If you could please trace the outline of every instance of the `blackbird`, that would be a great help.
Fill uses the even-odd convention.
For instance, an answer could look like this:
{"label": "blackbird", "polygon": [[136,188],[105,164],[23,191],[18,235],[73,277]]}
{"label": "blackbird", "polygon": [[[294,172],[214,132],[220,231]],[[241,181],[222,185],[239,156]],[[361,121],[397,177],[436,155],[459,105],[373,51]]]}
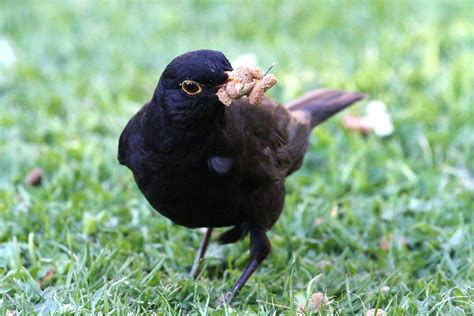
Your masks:
{"label": "blackbird", "polygon": [[251,106],[246,97],[234,101],[227,107],[221,103],[216,95],[217,90],[230,79],[226,72],[232,70],[232,66],[222,52],[210,50],[197,50],[180,55],[171,61],[162,74],[151,99],[130,120],[120,136],[118,150],[118,161],[130,169],[139,188],[152,207],[175,223],[190,228],[206,227],[207,231],[195,260],[190,275],[198,276],[213,229],[217,227],[232,227],[218,237],[218,241],[223,244],[234,243],[250,235],[250,262],[239,279],[220,303],[228,303],[270,253],[271,245],[266,233],[277,221],[284,207],[285,178],[300,168],[308,145],[308,139],[313,128],[331,116],[364,97],[362,93],[323,89],[310,92],[296,100],[282,106],[266,97],[260,106]]}

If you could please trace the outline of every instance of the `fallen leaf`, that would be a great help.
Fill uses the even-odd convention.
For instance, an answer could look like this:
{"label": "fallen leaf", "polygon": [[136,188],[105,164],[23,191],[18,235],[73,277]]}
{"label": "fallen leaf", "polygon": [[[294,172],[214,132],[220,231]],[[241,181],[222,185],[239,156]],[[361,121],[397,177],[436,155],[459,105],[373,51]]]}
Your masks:
{"label": "fallen leaf", "polygon": [[298,305],[296,311],[296,315],[299,316],[303,316],[305,314],[305,310],[303,306],[302,305]]}
{"label": "fallen leaf", "polygon": [[376,309],[371,309],[367,311],[366,316],[385,316],[386,314],[384,310],[383,312],[383,310],[379,308],[380,309],[374,310]]}
{"label": "fallen leaf", "polygon": [[367,135],[370,131],[371,133],[372,128],[367,122],[364,118],[352,113],[349,113],[343,117],[343,121],[342,121],[345,128],[349,130],[359,132],[363,135]]}
{"label": "fallen leaf", "polygon": [[312,295],[307,306],[299,305],[297,306],[296,315],[301,316],[299,315],[303,315],[306,313],[310,313],[319,311],[330,305],[333,301],[328,298],[327,296],[322,293],[318,292],[317,292],[313,294]]}
{"label": "fallen leaf", "polygon": [[390,287],[386,286],[384,286],[379,290],[383,293],[388,293],[390,291]]}
{"label": "fallen leaf", "polygon": [[388,237],[384,236],[384,238],[383,236],[379,243],[380,247],[384,252],[388,252],[390,247],[390,241]]}
{"label": "fallen leaf", "polygon": [[381,101],[370,101],[366,108],[366,116],[361,116],[351,113],[349,113],[344,116],[342,121],[345,128],[349,130],[358,132],[363,135],[367,135],[371,132],[380,137],[390,136],[394,132],[394,128],[391,117],[387,110],[385,103]]}
{"label": "fallen leaf", "polygon": [[64,304],[63,307],[63,311],[66,312],[73,312],[74,309],[72,304],[68,303],[69,304]]}
{"label": "fallen leaf", "polygon": [[42,290],[43,289],[44,289],[46,284],[53,279],[53,278],[55,274],[55,271],[52,267],[38,282],[38,283]]}
{"label": "fallen leaf", "polygon": [[314,223],[315,223],[316,226],[319,226],[323,224],[324,220],[323,218],[319,217],[317,218],[316,218]]}
{"label": "fallen leaf", "polygon": [[321,306],[326,306],[330,305],[332,301],[329,300],[323,293],[317,292],[311,296],[311,309],[315,311],[320,310]]}
{"label": "fallen leaf", "polygon": [[25,178],[25,182],[29,185],[35,187],[40,186],[42,183],[43,173],[42,169],[36,168],[35,168],[31,170]]}

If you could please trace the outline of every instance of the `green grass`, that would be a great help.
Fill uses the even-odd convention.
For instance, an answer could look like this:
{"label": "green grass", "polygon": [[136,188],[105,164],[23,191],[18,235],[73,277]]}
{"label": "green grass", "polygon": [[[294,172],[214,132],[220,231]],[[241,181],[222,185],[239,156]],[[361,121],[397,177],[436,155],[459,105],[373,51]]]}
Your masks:
{"label": "green grass", "polygon": [[[0,314],[14,311],[27,315],[35,313],[124,314],[132,313],[183,314],[227,313],[234,314],[293,314],[312,292],[323,292],[334,300],[324,314],[361,314],[378,306],[391,315],[426,314],[474,315],[473,233],[474,229],[474,1],[426,1],[255,1],[173,1],[157,3],[87,2],[30,2],[0,1],[0,36],[11,42],[17,58],[16,66],[0,68]],[[137,189],[130,172],[116,162],[117,137],[129,118],[150,98],[161,71],[171,58],[188,50],[208,47],[222,50],[231,60],[246,52],[256,53],[263,68],[276,61],[275,72],[281,83],[269,93],[283,103],[316,86],[361,90],[386,103],[395,123],[395,132],[390,138],[364,137],[345,131],[338,117],[318,128],[312,135],[311,146],[302,170],[288,179],[285,211],[269,235],[274,248],[270,256],[242,290],[231,310],[214,312],[211,307],[238,277],[248,261],[248,240],[228,247],[212,244],[203,276],[196,282],[185,280],[202,233],[176,226],[151,209]],[[44,169],[44,184],[34,189],[25,184],[24,177],[35,166]],[[364,103],[355,106],[353,111],[364,113]]]}

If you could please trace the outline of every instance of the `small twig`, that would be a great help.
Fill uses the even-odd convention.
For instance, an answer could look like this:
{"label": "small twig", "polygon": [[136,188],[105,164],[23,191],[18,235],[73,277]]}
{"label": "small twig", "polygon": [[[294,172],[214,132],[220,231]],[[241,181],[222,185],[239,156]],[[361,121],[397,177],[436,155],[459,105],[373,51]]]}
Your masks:
{"label": "small twig", "polygon": [[270,71],[275,65],[275,63],[274,61],[264,74],[263,76],[267,75]]}
{"label": "small twig", "polygon": [[47,271],[47,272],[38,282],[39,285],[41,289],[44,289],[46,284],[50,281],[52,280],[55,275],[55,270],[52,268]]}

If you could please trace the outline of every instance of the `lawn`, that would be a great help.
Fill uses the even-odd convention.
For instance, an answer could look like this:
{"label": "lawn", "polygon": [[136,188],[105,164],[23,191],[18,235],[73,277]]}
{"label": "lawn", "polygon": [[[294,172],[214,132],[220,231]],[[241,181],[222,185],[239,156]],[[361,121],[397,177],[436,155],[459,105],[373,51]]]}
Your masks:
{"label": "lawn", "polygon": [[[298,304],[303,307],[313,293],[321,292],[333,301],[320,309],[323,314],[366,314],[369,309],[381,308],[389,315],[430,314],[473,315],[474,307],[474,2],[470,1],[209,1],[115,2],[10,1],[0,0],[0,314],[143,314],[296,314]],[[391,137],[364,136],[345,130],[340,115],[315,130],[303,168],[288,179],[285,211],[269,234],[273,247],[272,253],[239,294],[231,308],[214,312],[217,299],[231,287],[249,260],[248,241],[226,246],[211,245],[204,272],[197,282],[185,279],[203,232],[178,227],[151,209],[136,187],[130,172],[116,161],[117,139],[126,122],[151,96],[160,73],[173,56],[197,48],[219,48],[232,60],[245,53],[255,54],[262,69],[276,61],[274,72],[281,82],[268,94],[284,103],[314,87],[330,87],[367,92],[370,100],[384,101],[396,127]],[[25,182],[26,175],[35,167],[44,170],[42,185],[34,187]],[[351,108],[354,113],[364,114],[367,100]]]}

